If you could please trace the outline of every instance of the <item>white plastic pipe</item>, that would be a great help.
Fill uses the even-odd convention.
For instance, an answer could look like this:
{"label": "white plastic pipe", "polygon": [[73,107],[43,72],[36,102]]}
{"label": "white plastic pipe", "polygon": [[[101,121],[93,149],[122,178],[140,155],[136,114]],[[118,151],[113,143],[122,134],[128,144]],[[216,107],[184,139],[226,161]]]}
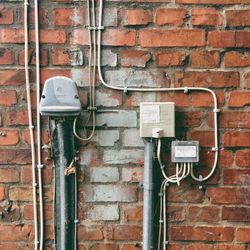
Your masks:
{"label": "white plastic pipe", "polygon": [[32,168],[32,184],[33,202],[34,224],[34,249],[37,250],[38,248],[38,221],[37,208],[36,187],[37,186],[36,179],[36,162],[35,151],[34,132],[34,128],[32,120],[32,112],[31,101],[30,88],[29,71],[29,67],[28,63],[29,59],[29,49],[28,22],[28,7],[29,3],[28,0],[24,0],[24,33],[25,39],[24,46],[25,54],[24,58],[25,62],[25,69],[26,91],[27,98],[28,116],[29,123],[30,141],[31,146]]}

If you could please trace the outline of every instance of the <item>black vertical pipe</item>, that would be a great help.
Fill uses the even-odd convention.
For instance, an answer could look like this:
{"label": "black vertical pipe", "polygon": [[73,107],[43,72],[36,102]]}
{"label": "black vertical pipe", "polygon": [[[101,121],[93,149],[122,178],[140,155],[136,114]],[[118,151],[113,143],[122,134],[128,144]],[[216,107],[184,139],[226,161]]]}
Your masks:
{"label": "black vertical pipe", "polygon": [[62,119],[58,119],[53,121],[53,136],[52,145],[55,168],[56,194],[55,202],[56,234],[56,249],[61,250],[75,250],[75,239],[74,241],[75,233],[75,190],[75,174],[65,175],[65,170],[70,164],[74,158],[75,149],[74,148],[74,144],[73,125],[72,121]]}

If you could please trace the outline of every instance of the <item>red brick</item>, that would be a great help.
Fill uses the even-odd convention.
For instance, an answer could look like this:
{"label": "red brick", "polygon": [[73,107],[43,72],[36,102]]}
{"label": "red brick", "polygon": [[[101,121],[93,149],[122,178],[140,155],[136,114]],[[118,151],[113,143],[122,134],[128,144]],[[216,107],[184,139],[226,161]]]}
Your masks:
{"label": "red brick", "polygon": [[9,65],[14,63],[14,55],[11,49],[5,48],[0,48],[0,64],[3,65]]}
{"label": "red brick", "polygon": [[240,167],[250,167],[250,150],[246,149],[247,150],[238,150],[236,153],[236,165]]}
{"label": "red brick", "polygon": [[120,246],[120,250],[140,250],[143,248],[140,246],[135,245],[137,244],[121,244]]}
{"label": "red brick", "polygon": [[190,56],[190,66],[194,68],[215,68],[219,66],[220,62],[220,53],[217,51],[210,51],[202,50],[199,50],[195,51],[191,51]]}
{"label": "red brick", "polygon": [[229,97],[228,106],[231,107],[242,107],[250,104],[250,91],[241,92],[239,91],[233,91],[235,92],[231,92]]}
{"label": "red brick", "polygon": [[209,198],[212,204],[242,204],[240,205],[246,204],[250,204],[250,188],[218,188],[213,187],[215,188],[209,188],[207,191],[208,198]]}
{"label": "red brick", "polygon": [[[70,26],[81,25],[85,24],[85,10],[82,8],[76,8],[78,9],[70,8],[57,8],[52,11],[53,24],[55,25],[62,26]],[[73,18],[76,17],[78,18]]]}
{"label": "red brick", "polygon": [[22,29],[17,29],[13,28],[11,29],[1,29],[0,32],[0,43],[14,43],[12,44],[19,43],[24,43],[24,30]]}
{"label": "red brick", "polygon": [[136,44],[136,32],[135,30],[123,29],[108,29],[103,32],[103,38],[102,43],[103,45],[112,46],[135,46]]}
{"label": "red brick", "polygon": [[237,241],[241,242],[248,243],[250,242],[250,228],[238,228],[236,232],[236,237]]}
{"label": "red brick", "polygon": [[18,69],[10,70],[12,69],[7,69],[5,70],[1,70],[0,73],[0,85],[4,85],[4,86],[8,85],[12,85],[17,86],[21,85],[25,83],[25,73],[23,69]]}
{"label": "red brick", "polygon": [[[196,188],[190,188],[192,187],[188,184],[184,184],[184,182],[180,187],[174,186],[169,187],[168,190],[168,200],[172,202],[183,203],[187,202],[190,203],[194,203],[198,202],[199,203],[203,201],[204,199],[204,193],[200,190]],[[175,194],[178,193],[178,196]]]}
{"label": "red brick", "polygon": [[245,250],[245,247],[242,245],[237,245],[234,243],[233,245],[227,244],[223,244],[215,246],[214,250]]}
{"label": "red brick", "polygon": [[5,186],[1,185],[0,186],[0,201],[4,200],[5,198]]}
{"label": "red brick", "polygon": [[225,5],[238,4],[242,1],[238,0],[176,0],[177,3],[188,4],[210,4],[221,5]]}
{"label": "red brick", "polygon": [[208,44],[210,47],[219,48],[235,47],[236,45],[235,35],[235,31],[212,31],[208,33]]}
{"label": "red brick", "polygon": [[226,11],[226,18],[227,26],[249,26],[250,24],[250,11],[249,9],[247,10],[232,10]]}
{"label": "red brick", "polygon": [[0,149],[0,156],[1,154],[0,160],[0,164],[15,164],[20,165],[27,164],[31,163],[31,155],[30,150],[22,149],[18,149],[14,150],[10,149]]}
{"label": "red brick", "polygon": [[18,144],[19,140],[19,131],[15,129],[1,129],[1,133],[2,131],[5,135],[4,136],[0,136],[0,145],[3,146],[13,146]]}
{"label": "red brick", "polygon": [[121,65],[125,67],[133,67],[131,66],[140,67],[145,67],[147,63],[151,58],[151,56],[148,52],[144,51],[134,50],[125,50],[120,53],[121,61]]}
{"label": "red brick", "polygon": [[[39,18],[39,24],[41,25],[45,25],[49,24],[49,13],[48,9],[42,8],[40,6],[39,10],[39,14],[38,12]],[[35,24],[35,13],[34,8],[29,7],[29,14],[28,16],[29,24]],[[21,24],[25,23],[24,22],[24,10],[22,6],[20,9],[19,7],[19,18],[18,22]]]}
{"label": "red brick", "polygon": [[217,88],[224,87],[235,87],[239,85],[239,81],[240,81],[238,72],[233,72],[211,71],[198,72],[194,71],[188,71],[184,72],[178,71],[174,74],[175,83],[175,87],[213,87]]}
{"label": "red brick", "polygon": [[13,250],[20,250],[19,244],[17,243],[10,243],[6,242],[8,243],[2,242],[0,244],[0,249],[3,250],[7,249],[6,250],[8,249]]}
{"label": "red brick", "polygon": [[25,109],[25,111],[11,111],[6,113],[6,124],[9,126],[15,125],[13,126],[20,125],[28,125],[28,113]]}
{"label": "red brick", "polygon": [[74,44],[81,45],[88,45],[89,43],[89,31],[86,29],[74,29],[72,32],[70,40],[70,44],[76,45]]}
{"label": "red brick", "polygon": [[246,207],[225,207],[225,205],[222,209],[222,220],[224,220],[232,222],[242,222],[247,223],[245,222],[250,222],[250,208]]}
{"label": "red brick", "polygon": [[212,250],[213,248],[213,246],[212,245],[204,244],[190,244],[186,246],[185,249],[186,250]]}
{"label": "red brick", "polygon": [[129,9],[122,11],[122,23],[124,26],[135,25],[146,25],[152,22],[152,14],[150,10],[138,9]]}
{"label": "red brick", "polygon": [[243,88],[248,89],[250,89],[250,72],[246,72],[243,76]]}
{"label": "red brick", "polygon": [[188,217],[190,222],[207,222],[214,223],[219,221],[219,210],[217,207],[209,206],[197,207],[199,206],[191,206],[193,207],[189,207],[188,213],[189,213]]}
{"label": "red brick", "polygon": [[191,226],[172,226],[171,231],[171,237],[173,240],[190,241],[210,241],[219,242],[228,241],[232,241],[234,237],[234,231],[233,227],[219,227]]}
{"label": "red brick", "polygon": [[17,95],[15,90],[1,90],[0,93],[0,105],[5,106],[9,106],[13,105],[17,103]]}
{"label": "red brick", "polygon": [[179,127],[188,127],[186,128],[193,127],[199,127],[202,123],[204,119],[205,115],[205,113],[204,112],[196,111],[188,111],[184,112],[177,112],[175,113],[176,117],[176,126]]}
{"label": "red brick", "polygon": [[[39,35],[40,39],[40,43],[45,44],[63,44],[65,43],[67,38],[66,31],[62,30],[48,29],[41,29]],[[31,30],[29,36],[30,36],[30,40],[31,42],[35,42],[35,34],[34,30]]]}
{"label": "red brick", "polygon": [[142,238],[142,230],[141,226],[131,225],[109,225],[107,229],[107,239],[110,240],[141,240]]}
{"label": "red brick", "polygon": [[[211,94],[207,92],[193,92],[192,95],[192,106],[197,108],[206,107],[211,107],[211,109],[214,105],[214,101],[213,98]],[[224,92],[222,91],[217,91],[215,92],[217,99],[218,105],[219,107],[223,106],[225,100],[224,99]]]}
{"label": "red brick", "polygon": [[250,180],[249,176],[250,174],[250,170],[242,170],[226,169],[224,170],[223,179],[223,183],[226,185],[248,185],[250,184]]}
{"label": "red brick", "polygon": [[51,52],[52,60],[52,64],[55,65],[70,65],[70,51],[68,49],[62,48],[54,48],[56,49],[52,49],[52,54]]}
{"label": "red brick", "polygon": [[194,131],[190,133],[190,138],[193,140],[198,140],[200,145],[200,146],[205,147],[213,147],[214,145],[214,132],[212,131]]}
{"label": "red brick", "polygon": [[[32,220],[34,219],[33,212],[33,205],[24,205],[23,210],[23,216],[25,220]],[[53,218],[53,206],[48,204],[45,204],[44,209],[45,220],[52,220]],[[39,210],[38,213],[39,215]]]}
{"label": "red brick", "polygon": [[186,94],[182,92],[176,92],[172,94],[166,93],[161,93],[160,100],[160,101],[167,102],[175,102],[175,105],[178,107],[188,107],[190,104],[189,96]]}
{"label": "red brick", "polygon": [[193,47],[204,46],[205,44],[205,34],[204,30],[191,30],[186,29],[174,30],[152,29],[145,29],[139,31],[139,35],[140,45],[143,47]]}
{"label": "red brick", "polygon": [[0,171],[0,182],[4,183],[13,182],[18,182],[19,180],[19,174],[17,170],[18,169],[12,168],[1,168]]}
{"label": "red brick", "polygon": [[13,24],[14,20],[13,9],[11,8],[7,8],[2,5],[0,7],[0,24],[5,24],[3,25],[9,24]]}
{"label": "red brick", "polygon": [[162,51],[164,52],[160,52],[156,53],[155,58],[157,67],[158,66],[164,67],[173,66],[179,66],[184,65],[184,64],[186,57],[186,53],[183,51]]}
{"label": "red brick", "polygon": [[212,8],[193,8],[191,12],[191,21],[192,25],[198,26],[202,25],[211,26],[221,25],[222,23],[222,19],[220,14],[216,9]]}
{"label": "red brick", "polygon": [[127,222],[128,221],[142,221],[143,217],[143,207],[139,205],[133,207],[131,207],[124,210],[124,216]]}
{"label": "red brick", "polygon": [[61,76],[70,77],[71,75],[71,71],[68,69],[60,69],[54,68],[56,69],[51,68],[47,69],[47,68],[41,70],[41,82],[43,85],[45,81],[50,78],[56,76],[60,75]]}
{"label": "red brick", "polygon": [[11,225],[3,224],[1,225],[0,226],[0,240],[3,241],[29,241],[33,240],[32,227],[31,225]]}
{"label": "red brick", "polygon": [[225,147],[243,147],[250,146],[250,142],[249,137],[250,139],[250,131],[232,131],[224,133],[223,138],[223,143]]}
{"label": "red brick", "polygon": [[118,250],[118,245],[110,243],[105,244],[103,243],[100,243],[92,245],[89,249],[92,250]]}
{"label": "red brick", "polygon": [[[26,130],[22,131],[22,139],[26,142],[24,143],[30,144],[30,133],[29,129],[24,129]],[[42,144],[48,144],[49,142],[49,135],[47,130],[42,130],[41,135]],[[35,137],[35,144],[37,144],[37,132],[35,129],[34,133]]]}
{"label": "red brick", "polygon": [[172,206],[168,206],[167,210],[167,214],[169,221],[176,222],[180,222],[185,220],[185,218],[186,212],[184,207],[182,206],[174,206],[170,205]]}
{"label": "red brick", "polygon": [[239,53],[241,52],[232,51],[231,52],[227,52],[225,55],[225,66],[228,67],[246,67],[250,66],[250,54],[249,52]]}
{"label": "red brick", "polygon": [[[20,211],[19,206],[15,205],[12,205],[10,209],[7,212],[6,210],[6,206],[4,205],[2,206],[0,206],[0,212],[2,212],[3,216],[1,220],[3,222],[12,222],[19,221],[20,219]],[[0,248],[1,250],[1,245]]]}
{"label": "red brick", "polygon": [[[40,52],[40,65],[43,66],[47,66],[48,64],[48,51],[44,49],[43,48]],[[29,49],[29,56],[28,60],[29,64],[34,65],[36,65],[36,56],[35,49]],[[19,53],[18,57],[19,65],[23,65],[25,64],[24,59],[25,54],[24,50],[21,50]]]}
{"label": "red brick", "polygon": [[160,8],[156,10],[156,24],[159,25],[171,25],[180,26],[184,23],[185,13],[185,9],[177,9],[171,8],[173,9],[167,8]]}
{"label": "red brick", "polygon": [[95,226],[91,227],[80,226],[79,228],[78,226],[78,240],[85,240],[90,241],[99,240],[103,240],[104,236],[103,235],[103,228],[99,226]]}
{"label": "red brick", "polygon": [[247,48],[249,48],[250,46],[250,31],[246,30],[242,30],[244,31],[237,31],[236,34],[236,46],[242,48],[242,47]]}
{"label": "red brick", "polygon": [[17,201],[31,201],[33,200],[32,187],[18,186],[11,186],[9,190],[9,196],[10,200]]}

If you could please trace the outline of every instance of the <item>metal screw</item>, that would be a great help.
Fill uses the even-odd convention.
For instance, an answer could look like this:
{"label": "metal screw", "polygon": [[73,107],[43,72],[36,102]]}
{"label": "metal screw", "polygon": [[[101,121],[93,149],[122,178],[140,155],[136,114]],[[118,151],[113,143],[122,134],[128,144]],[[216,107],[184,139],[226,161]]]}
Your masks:
{"label": "metal screw", "polygon": [[6,135],[6,133],[0,131],[0,136],[5,137]]}

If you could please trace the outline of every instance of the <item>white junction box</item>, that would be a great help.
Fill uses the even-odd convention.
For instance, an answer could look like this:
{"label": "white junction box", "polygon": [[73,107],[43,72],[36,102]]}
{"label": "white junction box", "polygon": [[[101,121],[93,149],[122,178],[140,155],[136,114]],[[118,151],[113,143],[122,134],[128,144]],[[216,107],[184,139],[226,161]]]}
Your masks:
{"label": "white junction box", "polygon": [[193,162],[199,162],[199,142],[197,141],[173,141],[172,144],[172,155],[171,153],[172,162],[177,163],[188,162],[192,163]]}
{"label": "white junction box", "polygon": [[[175,106],[174,102],[142,102],[144,103],[140,103],[140,136],[142,137],[146,137],[150,138],[155,137],[175,137]],[[158,133],[159,136],[155,135]]]}

